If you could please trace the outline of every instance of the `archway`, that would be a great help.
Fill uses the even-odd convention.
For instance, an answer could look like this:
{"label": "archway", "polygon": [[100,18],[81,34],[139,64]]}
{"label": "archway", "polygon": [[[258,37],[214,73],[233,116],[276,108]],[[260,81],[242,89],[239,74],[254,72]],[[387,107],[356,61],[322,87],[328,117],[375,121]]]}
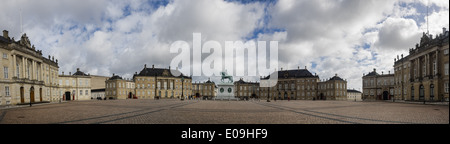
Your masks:
{"label": "archway", "polygon": [[66,93],[65,91],[65,100],[67,101],[71,100],[71,94],[68,90]]}
{"label": "archway", "polygon": [[34,91],[34,87],[31,87],[30,90],[30,102],[35,102]]}
{"label": "archway", "polygon": [[419,100],[424,100],[424,86],[422,85],[420,85],[419,90]]}
{"label": "archway", "polygon": [[283,97],[284,100],[288,99],[288,95],[286,91],[284,94],[284,99]]}
{"label": "archway", "polygon": [[199,98],[200,96],[199,92],[198,94],[197,92],[195,95],[195,98]]}
{"label": "archway", "polygon": [[20,87],[20,93],[21,103],[24,103],[24,87]]}
{"label": "archway", "polygon": [[134,98],[132,96],[132,92],[129,92],[128,97],[130,99]]}
{"label": "archway", "polygon": [[42,95],[42,88],[39,88],[39,92],[40,102],[44,101],[43,100]]}
{"label": "archway", "polygon": [[388,91],[384,91],[383,94],[383,100],[389,100],[389,92]]}
{"label": "archway", "polygon": [[325,98],[323,93],[320,93],[320,98],[318,99],[323,100],[325,99]]}

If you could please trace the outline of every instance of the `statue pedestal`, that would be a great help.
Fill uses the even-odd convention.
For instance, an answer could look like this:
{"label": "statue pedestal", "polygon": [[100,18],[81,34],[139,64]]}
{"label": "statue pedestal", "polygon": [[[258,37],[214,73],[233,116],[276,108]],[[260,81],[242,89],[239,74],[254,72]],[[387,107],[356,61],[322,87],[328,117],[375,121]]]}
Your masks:
{"label": "statue pedestal", "polygon": [[234,94],[235,92],[234,88],[234,84],[232,83],[222,83],[218,84],[218,89],[216,97],[213,99],[218,100],[238,100],[238,98],[235,98]]}

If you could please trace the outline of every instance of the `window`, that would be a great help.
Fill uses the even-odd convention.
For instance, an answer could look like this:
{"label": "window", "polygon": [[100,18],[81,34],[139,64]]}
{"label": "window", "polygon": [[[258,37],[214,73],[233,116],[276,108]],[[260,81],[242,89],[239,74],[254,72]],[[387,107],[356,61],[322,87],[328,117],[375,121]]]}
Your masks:
{"label": "window", "polygon": [[8,67],[4,67],[4,78],[7,79],[8,79]]}
{"label": "window", "polygon": [[412,86],[411,89],[411,100],[414,100],[414,86]]}
{"label": "window", "polygon": [[432,83],[430,86],[430,100],[434,100],[434,86]]}
{"label": "window", "polygon": [[81,89],[80,91],[80,95],[83,95],[83,91]]}
{"label": "window", "polygon": [[444,66],[444,71],[445,75],[449,75],[449,63],[446,63]]}
{"label": "window", "polygon": [[437,74],[436,65],[436,61],[433,61],[433,74],[436,75]]}
{"label": "window", "polygon": [[30,79],[30,67],[28,66],[26,70],[28,79]]}
{"label": "window", "polygon": [[8,57],[9,56],[5,53],[3,53],[3,58],[7,59]]}
{"label": "window", "polygon": [[444,51],[444,55],[450,54],[449,53],[449,49],[445,49]]}
{"label": "window", "polygon": [[445,82],[444,85],[444,93],[449,93],[449,82]]}
{"label": "window", "polygon": [[21,77],[20,76],[20,68],[19,64],[16,64],[16,65],[17,78]]}
{"label": "window", "polygon": [[89,95],[89,94],[88,90],[85,90],[85,95]]}
{"label": "window", "polygon": [[5,96],[8,96],[6,97],[10,96],[9,86],[5,86]]}

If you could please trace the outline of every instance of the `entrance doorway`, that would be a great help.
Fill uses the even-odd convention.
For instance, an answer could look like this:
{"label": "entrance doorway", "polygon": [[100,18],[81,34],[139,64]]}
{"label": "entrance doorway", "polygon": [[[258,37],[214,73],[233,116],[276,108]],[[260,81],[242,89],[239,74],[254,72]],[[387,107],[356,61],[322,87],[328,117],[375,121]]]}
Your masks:
{"label": "entrance doorway", "polygon": [[65,99],[66,101],[70,101],[71,99],[71,94],[68,90],[66,93],[65,91]]}
{"label": "entrance doorway", "polygon": [[20,93],[21,103],[24,103],[24,87],[20,87]]}
{"label": "entrance doorway", "polygon": [[383,94],[383,100],[389,100],[389,92],[388,91],[384,91]]}
{"label": "entrance doorway", "polygon": [[425,100],[424,95],[424,86],[422,85],[420,85],[419,90],[419,100]]}
{"label": "entrance doorway", "polygon": [[34,87],[31,87],[30,90],[30,102],[35,102],[34,91]]}
{"label": "entrance doorway", "polygon": [[130,99],[134,98],[132,96],[132,92],[129,92],[128,97]]}
{"label": "entrance doorway", "polygon": [[39,89],[40,102],[44,101],[43,100],[42,95],[42,88]]}

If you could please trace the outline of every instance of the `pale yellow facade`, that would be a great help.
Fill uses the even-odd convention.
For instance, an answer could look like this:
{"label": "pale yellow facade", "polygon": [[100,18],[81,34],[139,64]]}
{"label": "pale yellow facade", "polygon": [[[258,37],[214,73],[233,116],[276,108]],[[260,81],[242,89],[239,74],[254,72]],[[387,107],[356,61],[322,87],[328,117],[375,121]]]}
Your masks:
{"label": "pale yellow facade", "polygon": [[105,95],[107,99],[132,99],[136,97],[135,87],[135,83],[131,80],[122,79],[121,77],[115,75],[109,79],[105,81]]}
{"label": "pale yellow facade", "polygon": [[[200,83],[194,82],[196,83],[192,83],[192,95],[196,98],[200,98],[200,97],[204,99],[214,99],[212,98],[216,97],[217,90],[214,82],[212,82],[209,80],[206,82]],[[188,96],[190,96],[189,94]]]}
{"label": "pale yellow facade", "polygon": [[0,36],[0,52],[1,56],[0,62],[1,66],[0,79],[0,105],[11,105],[28,103],[33,102],[42,102],[57,101],[59,100],[58,93],[58,64],[56,59],[48,57],[48,58],[42,56],[42,51],[36,49],[30,42],[26,34],[22,35],[19,41],[17,41],[9,37],[8,31],[4,30],[3,32],[3,36]]}
{"label": "pale yellow facade", "polygon": [[[62,100],[90,100],[92,99],[91,90],[91,77],[88,75],[77,75],[73,74],[75,75],[59,75],[59,97],[60,95]],[[78,68],[76,73],[81,71]]]}
{"label": "pale yellow facade", "polygon": [[449,33],[444,27],[442,33],[434,37],[431,35],[424,33],[419,43],[416,44],[416,47],[409,50],[409,55],[404,58],[402,53],[401,58],[399,56],[394,60],[395,78],[395,99],[401,100],[420,101],[449,101]]}

